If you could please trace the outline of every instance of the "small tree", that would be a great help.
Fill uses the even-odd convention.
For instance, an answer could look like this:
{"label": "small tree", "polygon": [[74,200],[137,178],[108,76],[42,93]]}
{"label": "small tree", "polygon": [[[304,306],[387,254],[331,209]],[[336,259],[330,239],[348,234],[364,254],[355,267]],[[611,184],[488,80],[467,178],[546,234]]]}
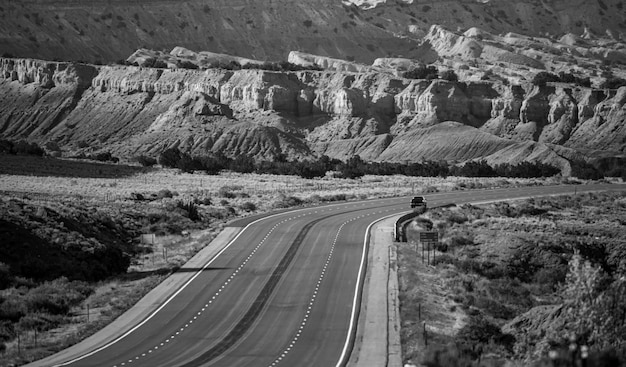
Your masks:
{"label": "small tree", "polygon": [[157,159],[148,156],[142,155],[135,157],[135,160],[139,163],[144,167],[151,167],[157,163]]}
{"label": "small tree", "polygon": [[439,74],[441,79],[454,82],[458,81],[458,76],[454,71],[454,70],[449,69],[443,71]]}
{"label": "small tree", "polygon": [[179,160],[181,159],[181,152],[176,148],[169,148],[162,152],[158,157],[158,161],[163,167],[176,168]]}
{"label": "small tree", "polygon": [[537,86],[545,86],[547,82],[559,82],[560,78],[556,75],[548,72],[543,71],[538,73],[533,77],[532,84],[533,84]]}

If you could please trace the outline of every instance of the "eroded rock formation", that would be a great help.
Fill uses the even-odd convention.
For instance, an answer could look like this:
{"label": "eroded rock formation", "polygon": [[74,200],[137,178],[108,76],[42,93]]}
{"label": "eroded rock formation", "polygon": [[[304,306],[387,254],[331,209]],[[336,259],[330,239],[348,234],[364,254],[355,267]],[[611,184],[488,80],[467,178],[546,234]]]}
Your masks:
{"label": "eroded rock formation", "polygon": [[343,159],[357,153],[367,160],[409,161],[446,159],[454,162],[482,158],[498,161],[538,160],[567,168],[568,157],[591,151],[622,155],[626,149],[626,88],[605,91],[578,87],[520,86],[486,82],[453,82],[442,80],[412,80],[376,72],[361,73],[318,71],[285,72],[211,69],[204,70],[154,69],[129,66],[99,66],[20,59],[0,59],[0,132],[3,137],[28,139],[44,143],[53,141],[67,151],[79,149],[108,150],[118,155],[155,154],[168,147],[177,146],[197,154],[219,151],[229,155],[247,154],[267,160],[284,153],[290,158],[310,158],[324,154]]}

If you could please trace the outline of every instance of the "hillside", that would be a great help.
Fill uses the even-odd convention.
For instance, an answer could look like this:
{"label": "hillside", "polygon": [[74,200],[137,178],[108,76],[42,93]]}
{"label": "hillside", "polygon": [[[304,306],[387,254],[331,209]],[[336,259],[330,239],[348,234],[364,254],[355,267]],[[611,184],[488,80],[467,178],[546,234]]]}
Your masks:
{"label": "hillside", "polygon": [[[531,84],[532,75],[543,70],[512,66],[506,69],[509,74],[480,71],[490,67],[489,59],[482,59],[483,67],[457,68],[462,81],[415,79],[403,77],[402,59],[379,59],[371,66],[293,52],[289,59],[302,64],[310,61],[329,70],[277,71],[253,69],[231,70],[199,64],[200,69],[162,68],[112,65],[103,66],[24,59],[0,59],[0,133],[4,138],[32,140],[45,145],[52,155],[70,156],[81,153],[109,152],[126,160],[141,154],[155,156],[167,148],[176,147],[196,155],[220,152],[230,157],[245,155],[272,160],[281,154],[290,159],[312,159],[324,155],[343,160],[358,154],[365,160],[394,162],[433,160],[460,162],[484,158],[490,163],[518,163],[526,160],[552,164],[568,175],[571,161],[623,156],[626,149],[626,89],[600,89],[568,83]],[[466,37],[433,25],[429,43],[434,44]],[[616,76],[625,71],[617,64],[611,69]],[[576,73],[582,78],[591,76],[595,69],[585,69],[586,74]],[[185,60],[198,61],[193,52]]]}
{"label": "hillside", "polygon": [[495,34],[516,33],[534,37],[560,37],[565,34],[609,36],[613,40],[626,37],[626,11],[623,0],[577,1],[566,0],[522,1],[500,0],[481,1],[469,0],[444,1],[404,0],[319,0],[303,1],[281,0],[184,0],[142,0],[130,2],[118,0],[5,0],[0,6],[0,54],[64,61],[110,62],[125,58],[140,47],[166,51],[178,46],[194,50],[215,52],[262,60],[283,60],[292,50],[368,63],[381,56],[398,57],[420,57],[416,45],[435,23],[454,30],[476,27]]}

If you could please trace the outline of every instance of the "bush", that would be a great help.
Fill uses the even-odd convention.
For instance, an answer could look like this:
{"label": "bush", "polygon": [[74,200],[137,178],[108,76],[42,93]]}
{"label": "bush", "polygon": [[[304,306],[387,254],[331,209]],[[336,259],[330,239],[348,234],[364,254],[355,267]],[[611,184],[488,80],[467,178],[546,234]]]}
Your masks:
{"label": "bush", "polygon": [[465,343],[470,345],[475,344],[485,344],[491,342],[506,346],[507,348],[511,348],[516,338],[509,334],[503,334],[498,326],[481,316],[476,317],[470,317],[469,321],[465,326],[460,329],[455,338],[458,342]]}
{"label": "bush", "polygon": [[16,154],[14,152],[14,144],[12,141],[4,139],[0,139],[0,153],[12,154]]}
{"label": "bush", "polygon": [[556,75],[548,72],[542,71],[541,71],[534,76],[532,80],[532,84],[538,86],[544,86],[549,82],[559,82],[560,78]]}
{"label": "bush", "polygon": [[455,224],[462,224],[468,221],[468,217],[461,213],[453,212],[451,212],[447,219],[448,222]]}
{"label": "bush", "polygon": [[9,321],[14,323],[18,321],[22,317],[27,314],[28,310],[24,303],[21,299],[13,298],[5,299],[0,305],[0,321]]}
{"label": "bush", "polygon": [[193,201],[188,201],[184,202],[179,200],[178,202],[177,200],[176,206],[184,211],[186,217],[193,221],[197,221],[201,219],[198,209],[196,205]]}
{"label": "bush", "polygon": [[285,197],[287,196],[281,196],[283,197],[279,198],[277,202],[275,202],[274,207],[277,208],[287,208],[302,205],[303,201],[303,200],[297,197],[291,196]]}
{"label": "bush", "polygon": [[119,158],[115,157],[109,152],[102,152],[94,155],[91,155],[87,156],[87,159],[96,160],[96,161],[105,162],[112,162],[117,163],[119,160]]}
{"label": "bush", "polygon": [[591,164],[584,161],[575,161],[571,163],[571,176],[581,179],[586,179],[595,180],[599,179],[604,178],[603,174]]}
{"label": "bush", "polygon": [[426,66],[421,64],[420,66],[408,71],[403,74],[404,78],[415,79],[428,79],[428,80],[437,78],[439,73],[437,68],[433,65]]}
{"label": "bush", "polygon": [[176,164],[176,168],[180,169],[183,172],[188,173],[192,173],[198,170],[202,170],[203,168],[202,162],[199,159],[193,158],[188,154],[184,153],[181,153],[180,158]]}
{"label": "bush", "polygon": [[443,255],[436,256],[434,260],[433,261],[433,265],[442,264],[455,264],[456,261],[455,258],[447,254],[441,254]]}
{"label": "bush", "polygon": [[13,146],[13,154],[32,155],[39,156],[43,156],[45,153],[45,151],[35,143],[29,143],[25,140],[21,140],[14,143]]}
{"label": "bush", "polygon": [[232,192],[230,188],[225,186],[223,186],[219,188],[218,193],[219,196],[230,199],[236,198],[237,195],[236,194]]}
{"label": "bush", "polygon": [[134,159],[144,167],[151,167],[157,164],[157,159],[143,155],[142,155],[135,157],[136,158]]}
{"label": "bush", "polygon": [[196,64],[190,61],[186,60],[183,61],[181,61],[179,65],[180,68],[188,69],[192,70],[200,68]]}
{"label": "bush", "polygon": [[176,148],[169,148],[164,151],[159,155],[158,160],[159,164],[164,167],[173,168],[177,168],[178,162],[181,158],[181,152]]}
{"label": "bush", "polygon": [[168,198],[172,198],[173,197],[173,193],[170,190],[166,189],[161,189],[163,190],[159,190],[156,195],[158,199]]}
{"label": "bush", "polygon": [[441,71],[439,75],[441,79],[454,82],[458,81],[458,76],[453,70],[449,69],[447,70]]}
{"label": "bush", "polygon": [[244,202],[244,203],[240,205],[240,209],[247,212],[255,211],[257,208],[255,204],[251,202]]}

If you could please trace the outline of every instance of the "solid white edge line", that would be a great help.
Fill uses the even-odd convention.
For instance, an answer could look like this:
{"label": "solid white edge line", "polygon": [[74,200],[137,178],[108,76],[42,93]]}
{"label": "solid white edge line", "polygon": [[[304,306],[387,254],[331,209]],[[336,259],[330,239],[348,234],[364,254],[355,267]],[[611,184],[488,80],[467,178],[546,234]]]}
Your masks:
{"label": "solid white edge line", "polygon": [[343,360],[350,357],[349,349],[356,322],[357,307],[361,308],[358,300],[360,294],[358,290],[362,288],[362,284],[365,278],[365,274],[363,273],[367,259],[367,250],[371,228],[371,227],[378,222],[398,215],[400,214],[394,214],[379,218],[369,224],[365,233],[363,250],[361,262],[357,280],[357,284],[355,288],[355,295],[353,300],[353,304],[350,321],[350,326],[339,361],[337,362],[336,367],[342,367],[348,360]]}
{"label": "solid white edge line", "polygon": [[183,285],[162,304],[146,318],[138,324],[117,338],[94,350],[85,354],[79,356],[68,361],[53,365],[52,367],[66,366],[91,356],[115,344],[132,333],[142,326],[152,318],[170,302],[181,292],[211,264],[224,252],[252,225],[263,220],[290,213],[297,211],[310,210],[310,208],[305,208],[286,212],[280,213],[260,218],[248,224],[221,250],[215,255]]}

